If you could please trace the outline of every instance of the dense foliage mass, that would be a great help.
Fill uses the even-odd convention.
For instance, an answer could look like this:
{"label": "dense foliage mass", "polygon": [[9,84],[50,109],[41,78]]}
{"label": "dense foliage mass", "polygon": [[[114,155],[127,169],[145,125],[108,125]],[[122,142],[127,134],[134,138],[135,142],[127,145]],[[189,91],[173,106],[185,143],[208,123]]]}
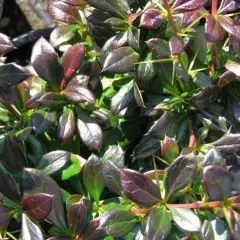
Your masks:
{"label": "dense foliage mass", "polygon": [[[14,49],[14,45],[6,35],[0,33],[0,53],[1,57],[0,74],[0,181],[1,200],[0,207],[0,239],[43,240],[109,240],[113,239],[134,240],[213,240],[240,239],[240,169],[239,165],[240,141],[240,35],[239,4],[233,0],[212,1],[202,0],[66,0],[56,1],[50,0],[47,11],[58,24],[48,40],[41,38],[34,44],[29,66],[22,67],[14,63],[5,64],[3,55]],[[0,4],[2,13],[3,0]]]}

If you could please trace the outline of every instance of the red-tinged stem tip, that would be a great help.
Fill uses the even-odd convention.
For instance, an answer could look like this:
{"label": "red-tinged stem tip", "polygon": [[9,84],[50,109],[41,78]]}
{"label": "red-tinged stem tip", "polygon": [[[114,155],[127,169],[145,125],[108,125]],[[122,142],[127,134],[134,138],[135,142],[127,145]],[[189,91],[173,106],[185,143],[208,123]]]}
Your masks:
{"label": "red-tinged stem tip", "polygon": [[197,143],[197,140],[194,134],[192,125],[192,121],[190,120],[188,121],[189,135],[189,147],[193,148],[196,147]]}
{"label": "red-tinged stem tip", "polygon": [[212,15],[216,15],[217,10],[218,0],[212,0]]}
{"label": "red-tinged stem tip", "polygon": [[65,77],[61,82],[60,88],[60,92],[64,89],[65,83],[66,85],[67,79]]}

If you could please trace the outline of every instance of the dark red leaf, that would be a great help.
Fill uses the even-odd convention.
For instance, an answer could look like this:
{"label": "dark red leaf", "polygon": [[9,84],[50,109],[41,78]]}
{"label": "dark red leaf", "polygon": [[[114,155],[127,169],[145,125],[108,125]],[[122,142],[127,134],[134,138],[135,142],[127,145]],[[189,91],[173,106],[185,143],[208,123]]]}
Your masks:
{"label": "dark red leaf", "polygon": [[196,11],[189,11],[191,12],[187,12],[183,13],[182,17],[181,22],[182,27],[185,28],[187,27],[199,18],[199,13]]}
{"label": "dark red leaf", "polygon": [[170,50],[168,43],[166,41],[159,38],[152,38],[154,39],[150,39],[146,42],[148,47],[150,50],[151,51],[159,58],[167,57],[170,56],[171,53]]}
{"label": "dark red leaf", "polygon": [[205,32],[206,38],[208,42],[215,42],[221,40],[224,36],[224,34],[219,24],[216,20],[214,16],[210,15],[208,15],[206,19],[205,28]]}
{"label": "dark red leaf", "polygon": [[228,71],[224,73],[220,76],[218,83],[218,87],[222,88],[224,87],[235,80],[236,80],[237,76],[232,72]]}
{"label": "dark red leaf", "polygon": [[6,53],[7,53],[15,48],[13,43],[10,38],[6,35],[2,33],[0,33],[0,55],[2,55]]}
{"label": "dark red leaf", "polygon": [[160,26],[163,22],[164,21],[164,17],[161,13],[161,12],[155,9],[146,9],[148,10],[144,11],[143,12],[140,19],[140,26],[146,28],[155,29]]}
{"label": "dark red leaf", "polygon": [[84,229],[87,224],[88,220],[88,216],[91,212],[91,208],[92,208],[90,200],[84,197],[80,200],[80,202],[73,204],[68,211],[67,217],[68,221],[68,225],[71,232],[75,235],[82,235]]}
{"label": "dark red leaf", "polygon": [[169,41],[169,44],[171,55],[178,55],[183,52],[184,49],[184,45],[182,41],[179,37],[173,36],[172,36]]}
{"label": "dark red leaf", "polygon": [[123,192],[130,200],[137,204],[142,205],[151,206],[159,202],[161,198],[160,191],[157,186],[153,183],[153,181],[143,174],[133,170],[127,169],[121,169],[120,172],[120,180]]}
{"label": "dark red leaf", "polygon": [[37,221],[43,221],[48,216],[52,209],[52,201],[54,196],[42,193],[38,193],[40,194],[33,194],[29,195],[23,199],[22,204],[23,210],[28,216]]}
{"label": "dark red leaf", "polygon": [[70,79],[76,72],[81,66],[84,59],[85,51],[84,44],[82,43],[77,43],[71,47],[63,57],[62,61],[62,65],[64,70],[64,75],[66,79]]}
{"label": "dark red leaf", "polygon": [[61,1],[51,1],[48,6],[47,9],[49,13],[52,17],[54,19],[61,22],[71,24],[75,24],[77,23],[80,16],[76,7],[68,4]]}
{"label": "dark red leaf", "polygon": [[75,88],[82,87],[87,88],[89,81],[89,76],[85,75],[78,75],[76,76],[72,79],[70,81],[67,86],[67,88]]}

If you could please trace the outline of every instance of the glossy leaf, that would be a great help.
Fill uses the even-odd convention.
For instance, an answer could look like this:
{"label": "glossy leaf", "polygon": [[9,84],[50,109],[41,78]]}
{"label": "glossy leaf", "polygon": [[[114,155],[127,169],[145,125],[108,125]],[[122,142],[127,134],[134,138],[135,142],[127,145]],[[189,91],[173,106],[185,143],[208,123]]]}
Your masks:
{"label": "glossy leaf", "polygon": [[100,1],[96,0],[86,0],[89,4],[96,8],[108,13],[114,16],[118,17],[123,18],[123,19],[127,17],[127,14],[129,10],[129,6],[126,6],[128,5],[123,2],[125,1],[114,1],[114,2],[110,0],[104,0]]}
{"label": "glossy leaf", "polygon": [[89,81],[89,76],[85,75],[78,75],[76,76],[68,82],[67,89],[79,88],[80,87],[87,88]]}
{"label": "glossy leaf", "polygon": [[104,183],[104,179],[102,171],[103,167],[103,166],[99,158],[95,155],[91,155],[88,160],[84,168],[83,175],[83,180],[86,187],[88,191],[91,195],[97,204],[98,204],[100,197],[105,185]]}
{"label": "glossy leaf", "polygon": [[184,188],[189,184],[190,184],[192,180],[196,173],[197,168],[197,164],[196,159],[192,158],[188,158],[187,156],[179,156],[169,167],[167,170],[166,185],[166,194],[165,198],[167,199],[175,193]]}
{"label": "glossy leaf", "polygon": [[21,199],[21,195],[18,187],[15,181],[6,169],[0,164],[0,192],[5,196],[11,200],[15,202],[19,203]]}
{"label": "glossy leaf", "polygon": [[86,146],[93,149],[100,150],[102,146],[103,142],[103,134],[102,130],[95,120],[92,118],[88,116],[83,112],[81,112],[78,117],[77,124],[78,131],[81,138],[81,139]]}
{"label": "glossy leaf", "polygon": [[139,58],[139,54],[136,52],[130,47],[121,47],[117,49],[116,49],[109,54],[106,58],[103,65],[103,71],[111,73],[123,73],[131,71],[136,67],[135,63],[137,63]]}
{"label": "glossy leaf", "polygon": [[87,198],[83,197],[79,202],[72,205],[68,211],[68,216],[67,214],[69,228],[71,232],[75,235],[82,235],[84,229],[87,224],[88,220],[88,215],[90,214],[91,210],[91,202]]}
{"label": "glossy leaf", "polygon": [[231,192],[231,187],[233,179],[229,172],[225,169],[221,167],[213,166],[209,166],[205,168],[204,167],[203,175],[202,179],[204,188],[208,195],[211,200],[214,201],[227,199],[230,196]]}
{"label": "glossy leaf", "polygon": [[0,66],[0,88],[8,88],[12,86],[16,85],[22,82],[27,79],[28,75],[25,69],[24,69],[16,64],[12,63],[8,63],[10,64],[5,64]]}
{"label": "glossy leaf", "polygon": [[155,9],[148,9],[144,11],[143,12],[140,19],[140,26],[144,28],[155,29],[159,27],[163,22],[164,21],[164,17],[161,13],[161,12]]}
{"label": "glossy leaf", "polygon": [[139,107],[144,107],[144,101],[142,95],[138,86],[136,82],[134,80],[134,94],[136,102]]}
{"label": "glossy leaf", "polygon": [[108,161],[112,162],[113,164],[119,168],[123,168],[124,166],[125,153],[121,147],[120,145],[111,145],[113,146],[109,146],[108,150],[107,150],[102,158],[102,160],[104,163]]}
{"label": "glossy leaf", "polygon": [[14,209],[9,207],[2,204],[0,204],[0,229],[1,231],[5,231],[7,229],[8,225],[12,218],[14,214]]}
{"label": "glossy leaf", "polygon": [[201,222],[198,216],[192,210],[183,208],[171,208],[169,209],[172,215],[172,217],[175,223],[182,229],[188,232],[200,232],[201,228]]}
{"label": "glossy leaf", "polygon": [[5,54],[9,52],[15,48],[13,43],[10,38],[6,35],[2,33],[0,33],[0,55],[1,55]]}
{"label": "glossy leaf", "polygon": [[101,218],[99,228],[106,230],[107,233],[115,237],[121,237],[127,234],[133,227],[137,221],[134,215],[131,213],[127,211],[124,211],[112,209],[110,210],[105,212]]}
{"label": "glossy leaf", "polygon": [[127,32],[127,41],[130,47],[131,47],[136,50],[140,50],[140,29],[137,28],[132,26],[132,27],[129,28]]}
{"label": "glossy leaf", "polygon": [[3,150],[4,157],[3,162],[4,167],[10,172],[21,172],[23,169],[25,165],[25,157],[21,149],[18,145],[16,141],[12,138],[10,136],[6,136],[4,141]]}
{"label": "glossy leaf", "polygon": [[22,226],[21,235],[21,239],[28,240],[35,240],[33,239],[43,240],[45,239],[43,234],[40,228],[28,218],[26,214],[23,213],[22,216]]}
{"label": "glossy leaf", "polygon": [[112,192],[118,195],[122,195],[122,189],[120,181],[120,172],[117,168],[111,161],[108,161],[104,164],[103,169],[103,175],[105,184],[108,189]]}
{"label": "glossy leaf", "polygon": [[62,175],[61,176],[62,180],[68,180],[70,178],[79,174],[86,163],[86,159],[85,159],[80,156],[75,154],[71,154],[70,161],[71,159],[71,165],[66,168],[62,171]]}
{"label": "glossy leaf", "polygon": [[179,147],[174,139],[170,138],[166,136],[165,136],[164,140],[161,145],[161,154],[163,159],[170,163],[175,159],[176,159],[179,154]]}
{"label": "glossy leaf", "polygon": [[122,190],[125,196],[135,203],[141,205],[151,206],[159,202],[161,198],[160,192],[158,188],[148,177],[143,174],[133,170],[127,169],[121,169],[120,172],[120,180],[122,188]]}
{"label": "glossy leaf", "polygon": [[86,88],[82,87],[68,87],[67,89],[62,91],[61,94],[62,94],[70,101],[76,103],[82,103],[86,102],[90,104],[94,104],[95,102],[95,98],[92,92]]}
{"label": "glossy leaf", "polygon": [[229,71],[233,73],[237,76],[240,77],[240,63],[235,62],[230,60],[229,59],[225,65],[225,68]]}
{"label": "glossy leaf", "polygon": [[61,141],[66,142],[74,135],[75,131],[75,116],[73,111],[69,108],[65,110],[64,111],[61,116],[59,120],[58,127],[58,137]]}
{"label": "glossy leaf", "polygon": [[84,6],[86,4],[85,0],[64,0],[62,1],[72,5],[77,6]]}
{"label": "glossy leaf", "polygon": [[179,37],[173,36],[172,36],[169,41],[169,46],[171,54],[172,55],[178,55],[183,52],[184,48],[184,45],[182,41]]}
{"label": "glossy leaf", "polygon": [[229,12],[237,10],[239,7],[239,3],[234,0],[222,0],[217,12],[219,13],[217,14],[222,14],[226,12]]}
{"label": "glossy leaf", "polygon": [[152,38],[154,39],[149,39],[146,43],[148,47],[157,57],[157,58],[161,58],[168,57],[171,55],[170,49],[168,44],[165,40],[158,38]]}
{"label": "glossy leaf", "polygon": [[40,193],[45,193],[55,197],[52,199],[52,209],[50,213],[47,218],[50,222],[51,222],[56,226],[60,228],[66,228],[66,224],[63,209],[61,192],[59,187],[58,186],[55,181],[41,171],[36,169],[27,168],[23,170],[22,178],[22,182],[23,192],[25,196],[29,194]]}
{"label": "glossy leaf", "polygon": [[166,239],[171,229],[171,214],[167,211],[165,207],[162,207],[158,208],[152,208],[148,216],[146,228],[146,235],[147,239],[158,240],[156,239],[162,240]]}
{"label": "glossy leaf", "polygon": [[37,221],[43,221],[48,216],[52,209],[52,201],[54,196],[49,195],[40,193],[41,194],[33,194],[29,195],[23,199],[22,204],[23,210],[25,214],[26,214],[33,219]]}
{"label": "glossy leaf", "polygon": [[66,79],[70,79],[76,72],[81,66],[84,59],[85,51],[84,44],[80,43],[76,43],[78,44],[74,44],[66,53],[63,57],[62,61],[62,65],[64,70],[64,75]]}
{"label": "glossy leaf", "polygon": [[227,165],[226,166],[226,161],[221,154],[216,148],[211,148],[207,153],[204,158],[203,165],[204,166],[212,165],[226,167]]}
{"label": "glossy leaf", "polygon": [[183,1],[179,0],[181,1],[176,1],[175,4],[173,4],[172,10],[185,12],[186,11],[190,11],[197,10],[203,7],[207,2],[207,0],[197,0]]}
{"label": "glossy leaf", "polygon": [[59,108],[66,104],[66,100],[65,96],[60,94],[61,93],[50,92],[42,94],[39,98],[37,98],[36,102],[47,107],[52,108]]}
{"label": "glossy leaf", "polygon": [[122,86],[121,88],[116,95],[112,98],[110,107],[111,111],[114,115],[116,115],[123,109],[127,106],[129,105],[129,104],[132,100],[134,96],[133,95],[132,89],[133,87],[133,81],[130,81],[130,82]]}
{"label": "glossy leaf", "polygon": [[54,49],[47,40],[42,37],[35,44],[32,50],[31,61],[31,63],[34,69],[40,78],[52,83],[56,83],[58,80],[58,73],[59,69],[58,56]]}
{"label": "glossy leaf", "polygon": [[232,72],[228,71],[224,73],[220,76],[218,83],[218,87],[222,88],[224,87],[235,80],[236,79],[236,75]]}
{"label": "glossy leaf", "polygon": [[70,25],[66,26],[62,25],[58,25],[53,31],[50,36],[50,43],[54,46],[52,47],[57,47],[61,45],[74,38],[76,34],[77,30],[76,28]]}
{"label": "glossy leaf", "polygon": [[76,7],[74,6],[72,6],[61,1],[54,1],[49,3],[47,9],[52,18],[60,22],[66,23],[69,24],[77,24],[79,19],[80,19],[80,16]]}
{"label": "glossy leaf", "polygon": [[41,134],[48,130],[55,122],[57,120],[57,116],[55,111],[51,112],[47,112],[44,110],[38,110],[34,112],[32,119],[32,126],[35,133],[37,135]]}
{"label": "glossy leaf", "polygon": [[49,175],[53,174],[57,172],[67,165],[69,163],[71,154],[70,152],[59,150],[55,151],[53,151],[43,155],[39,162],[38,166],[37,166],[39,170],[42,170],[45,174]]}

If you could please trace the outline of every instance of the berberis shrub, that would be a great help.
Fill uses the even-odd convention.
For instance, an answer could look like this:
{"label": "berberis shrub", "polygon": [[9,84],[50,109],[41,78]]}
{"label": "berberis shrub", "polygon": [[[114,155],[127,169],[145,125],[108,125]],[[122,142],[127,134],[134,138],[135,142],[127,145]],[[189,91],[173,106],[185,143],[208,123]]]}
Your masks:
{"label": "berberis shrub", "polygon": [[[4,64],[4,56],[0,68],[0,151],[1,155],[0,174],[0,190],[1,194],[0,215],[1,239],[43,240],[96,240],[100,239],[149,240],[201,240],[240,239],[240,168],[239,164],[240,142],[240,31],[239,4],[233,0],[212,1],[202,0],[62,0],[49,1],[47,11],[58,24],[48,40],[41,38],[34,44],[29,66],[22,67],[14,63]],[[6,35],[0,33],[0,55],[4,54],[14,49],[14,45]]]}

